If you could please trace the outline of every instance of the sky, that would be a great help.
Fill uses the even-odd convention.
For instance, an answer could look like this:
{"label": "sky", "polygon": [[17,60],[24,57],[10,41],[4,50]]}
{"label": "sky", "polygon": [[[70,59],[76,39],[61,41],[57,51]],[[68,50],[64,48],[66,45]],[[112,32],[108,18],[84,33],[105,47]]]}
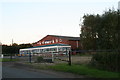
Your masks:
{"label": "sky", "polygon": [[2,42],[2,44],[8,44],[8,45],[12,43],[12,38],[13,40],[13,42],[18,44],[27,43],[33,43],[41,39],[47,35],[55,35],[70,36],[79,37],[80,33],[80,28],[79,24],[81,24],[82,16],[83,18],[84,14],[103,14],[105,10],[109,10],[107,9],[114,7],[116,10],[118,7],[118,1],[120,0],[1,0],[0,3],[0,42]]}

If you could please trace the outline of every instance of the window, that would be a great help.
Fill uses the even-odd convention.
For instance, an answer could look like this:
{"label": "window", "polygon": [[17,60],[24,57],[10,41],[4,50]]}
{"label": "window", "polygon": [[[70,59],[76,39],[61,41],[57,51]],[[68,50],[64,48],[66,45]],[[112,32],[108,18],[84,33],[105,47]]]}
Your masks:
{"label": "window", "polygon": [[41,45],[41,42],[38,43]]}
{"label": "window", "polygon": [[50,40],[46,40],[45,43],[45,44],[49,44],[51,41]]}
{"label": "window", "polygon": [[62,51],[62,48],[58,48],[59,51]]}
{"label": "window", "polygon": [[52,43],[54,43],[54,40],[52,40]]}
{"label": "window", "polygon": [[58,42],[58,39],[56,39],[56,42]]}
{"label": "window", "polygon": [[59,42],[62,42],[62,39],[59,39]]}
{"label": "window", "polygon": [[42,44],[44,44],[44,41],[42,41]]}

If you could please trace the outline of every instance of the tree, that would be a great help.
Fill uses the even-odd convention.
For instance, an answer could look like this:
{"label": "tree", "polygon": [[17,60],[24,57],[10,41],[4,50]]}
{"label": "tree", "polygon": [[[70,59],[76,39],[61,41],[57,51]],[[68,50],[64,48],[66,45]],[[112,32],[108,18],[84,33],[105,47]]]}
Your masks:
{"label": "tree", "polygon": [[2,53],[5,54],[18,54],[19,53],[19,49],[32,47],[32,44],[28,43],[30,44],[22,44],[18,45],[17,43],[12,43],[14,44],[9,46],[7,45],[2,45]]}
{"label": "tree", "polygon": [[109,11],[105,11],[104,14],[100,15],[99,14],[95,15],[88,14],[83,16],[83,24],[81,28],[81,37],[80,35],[82,46],[83,44],[83,49],[88,50],[113,50],[118,49],[118,45],[120,45],[120,43],[118,41],[120,40],[119,35],[120,25],[118,25],[120,22],[119,17],[120,19],[120,15],[118,13],[120,12],[113,10],[109,9]]}

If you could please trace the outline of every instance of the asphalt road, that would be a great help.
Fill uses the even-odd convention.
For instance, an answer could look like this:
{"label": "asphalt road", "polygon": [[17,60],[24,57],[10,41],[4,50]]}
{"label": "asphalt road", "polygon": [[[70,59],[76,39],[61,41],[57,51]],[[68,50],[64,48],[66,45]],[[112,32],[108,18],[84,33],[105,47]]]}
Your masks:
{"label": "asphalt road", "polygon": [[59,78],[61,77],[56,75],[44,73],[40,72],[42,73],[38,72],[36,72],[28,70],[17,68],[7,66],[3,66],[5,67],[2,67],[2,77],[5,78]]}
{"label": "asphalt road", "polygon": [[[72,74],[73,73],[60,72],[48,70],[41,70],[30,68],[26,67],[28,66],[12,65],[15,63],[8,62],[10,63],[5,63],[7,62],[3,63],[2,68],[2,78],[30,78],[28,79],[33,78],[49,78],[47,79],[52,78],[50,79],[54,78],[65,78],[65,79],[66,80],[66,78],[69,78],[69,79],[72,78],[85,78],[85,77],[81,75],[80,77],[80,75]],[[63,80],[65,80],[63,79],[61,79]]]}

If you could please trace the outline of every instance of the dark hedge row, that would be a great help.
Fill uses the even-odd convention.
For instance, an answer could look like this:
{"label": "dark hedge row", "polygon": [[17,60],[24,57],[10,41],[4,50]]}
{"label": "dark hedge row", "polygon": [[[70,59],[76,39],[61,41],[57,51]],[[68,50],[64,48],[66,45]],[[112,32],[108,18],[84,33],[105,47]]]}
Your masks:
{"label": "dark hedge row", "polygon": [[36,63],[37,62],[43,62],[44,61],[43,57],[39,56],[38,55]]}
{"label": "dark hedge row", "polygon": [[91,62],[92,66],[97,67],[97,68],[106,70],[111,71],[120,72],[120,53],[118,52],[102,52],[94,54],[92,59]]}

